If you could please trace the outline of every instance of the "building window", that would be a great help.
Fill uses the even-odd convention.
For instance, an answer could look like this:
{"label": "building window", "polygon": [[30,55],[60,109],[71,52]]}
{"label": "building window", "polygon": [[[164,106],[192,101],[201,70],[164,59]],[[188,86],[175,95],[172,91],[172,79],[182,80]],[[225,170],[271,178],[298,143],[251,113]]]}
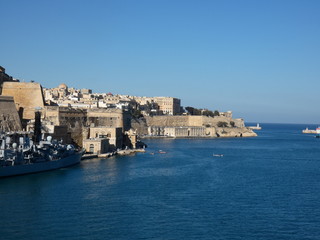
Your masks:
{"label": "building window", "polygon": [[94,144],[90,144],[90,152],[93,153],[94,153]]}

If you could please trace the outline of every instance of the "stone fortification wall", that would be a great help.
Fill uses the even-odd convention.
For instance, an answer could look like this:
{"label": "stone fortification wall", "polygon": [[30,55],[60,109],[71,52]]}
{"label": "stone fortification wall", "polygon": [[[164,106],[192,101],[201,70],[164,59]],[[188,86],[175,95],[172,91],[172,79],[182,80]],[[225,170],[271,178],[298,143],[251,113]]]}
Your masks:
{"label": "stone fortification wall", "polygon": [[[185,126],[189,126],[189,116],[147,116],[145,117],[147,125],[150,126],[175,127]],[[191,125],[194,126],[199,126],[197,125]]]}
{"label": "stone fortification wall", "polygon": [[43,113],[43,121],[51,125],[63,126],[67,126],[73,140],[80,146],[82,146],[83,140],[88,137],[89,129],[91,127],[118,128],[121,128],[121,131],[124,127],[131,128],[124,123],[128,123],[127,119],[128,117],[122,110],[118,109],[77,109],[65,107],[53,106],[45,106]]}
{"label": "stone fortification wall", "polygon": [[[146,117],[146,124],[148,127],[148,135],[153,136],[185,137],[247,137],[258,136],[252,130],[245,127],[243,119],[232,119],[231,117],[221,116],[212,117],[202,116],[156,116],[150,117]],[[226,127],[222,128],[219,123],[223,123],[226,124]],[[137,131],[139,135],[143,135],[138,131]]]}
{"label": "stone fortification wall", "polygon": [[209,128],[197,126],[189,127],[157,127],[153,126],[148,128],[148,135],[151,136],[160,136],[180,138],[189,137],[215,137],[217,136],[215,127],[207,127]]}
{"label": "stone fortification wall", "polygon": [[21,122],[17,111],[15,105],[13,97],[4,96],[0,96],[0,131],[6,132],[11,131],[18,131],[22,130]]}
{"label": "stone fortification wall", "polygon": [[119,109],[88,109],[87,112],[87,120],[89,125],[93,127],[97,127],[101,126],[108,127],[123,128],[124,126],[124,122],[123,111]]}
{"label": "stone fortification wall", "polygon": [[232,125],[229,123],[233,121],[236,127],[242,127],[244,126],[243,121],[242,119],[233,119],[229,117],[221,116],[212,117],[202,116],[191,116],[187,115],[189,116],[149,116],[145,117],[148,126],[156,126],[171,127],[204,126],[209,126],[213,127],[217,126],[218,122],[227,122],[230,127]]}
{"label": "stone fortification wall", "polygon": [[10,96],[14,97],[14,101],[17,109],[21,113],[22,118],[27,120],[34,119],[35,113],[35,108],[39,107],[42,108],[44,107],[44,101],[41,84],[37,83],[29,82],[28,83],[24,82],[3,82],[2,96]]}

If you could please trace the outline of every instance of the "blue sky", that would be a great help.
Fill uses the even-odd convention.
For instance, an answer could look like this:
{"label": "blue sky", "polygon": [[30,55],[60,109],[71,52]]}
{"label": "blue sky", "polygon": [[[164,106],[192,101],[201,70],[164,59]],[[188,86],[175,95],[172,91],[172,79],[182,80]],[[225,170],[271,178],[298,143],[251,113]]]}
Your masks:
{"label": "blue sky", "polygon": [[6,68],[8,74],[25,81],[33,80],[39,82],[45,87],[55,87],[62,83],[79,88],[90,88],[97,92],[108,92],[141,96],[173,96],[182,99],[182,105],[223,111],[232,110],[235,117],[243,117],[246,121],[262,122],[320,123],[319,99],[320,55],[320,1],[270,0],[215,0],[144,0],[83,1],[59,0],[52,1],[46,0],[36,1],[0,0],[1,12],[0,65]]}

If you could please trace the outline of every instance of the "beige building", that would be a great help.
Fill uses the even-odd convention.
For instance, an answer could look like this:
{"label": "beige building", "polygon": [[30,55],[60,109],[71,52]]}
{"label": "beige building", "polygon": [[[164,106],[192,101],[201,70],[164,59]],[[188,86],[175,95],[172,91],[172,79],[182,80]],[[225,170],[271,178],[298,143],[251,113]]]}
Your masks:
{"label": "beige building", "polygon": [[91,139],[87,139],[83,140],[83,147],[86,151],[88,153],[96,154],[100,154],[107,153],[109,150],[109,143],[108,139],[102,138],[93,138]]}
{"label": "beige building", "polygon": [[90,131],[89,136],[91,138],[105,138],[109,140],[109,143],[110,149],[116,150],[114,149],[122,148],[123,142],[123,135],[122,128],[118,127],[91,127],[89,133]]}
{"label": "beige building", "polygon": [[216,135],[216,131],[214,127],[201,127],[193,126],[185,127],[187,126],[175,127],[169,127],[153,126],[148,128],[149,135],[153,136],[157,136],[178,137],[215,137]]}
{"label": "beige building", "polygon": [[176,98],[170,97],[154,97],[153,99],[155,103],[157,103],[159,107],[159,110],[163,112],[164,114],[169,115],[175,115],[180,113],[181,105],[181,100]]}
{"label": "beige building", "polygon": [[202,127],[203,126],[208,127],[212,126],[216,126],[220,122],[227,122],[229,127],[231,127],[230,123],[233,122],[235,127],[244,127],[244,123],[243,119],[233,119],[228,117],[222,116],[211,117],[203,116],[197,116],[188,115],[184,116],[154,116],[150,117],[150,116],[145,117],[148,126],[158,126],[167,127],[196,126]]}
{"label": "beige building", "polygon": [[16,108],[22,118],[22,119],[29,120],[34,119],[35,115],[35,109],[44,109],[44,101],[42,89],[41,85],[39,83],[29,82],[3,82],[2,96],[13,96]]}

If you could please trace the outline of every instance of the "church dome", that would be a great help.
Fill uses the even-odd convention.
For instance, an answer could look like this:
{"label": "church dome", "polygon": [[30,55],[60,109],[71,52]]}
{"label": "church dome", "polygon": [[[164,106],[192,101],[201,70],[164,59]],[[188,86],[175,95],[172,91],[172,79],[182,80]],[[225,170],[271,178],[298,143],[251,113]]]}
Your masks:
{"label": "church dome", "polygon": [[61,89],[67,89],[68,88],[66,84],[62,83],[63,84],[60,84],[58,88]]}

